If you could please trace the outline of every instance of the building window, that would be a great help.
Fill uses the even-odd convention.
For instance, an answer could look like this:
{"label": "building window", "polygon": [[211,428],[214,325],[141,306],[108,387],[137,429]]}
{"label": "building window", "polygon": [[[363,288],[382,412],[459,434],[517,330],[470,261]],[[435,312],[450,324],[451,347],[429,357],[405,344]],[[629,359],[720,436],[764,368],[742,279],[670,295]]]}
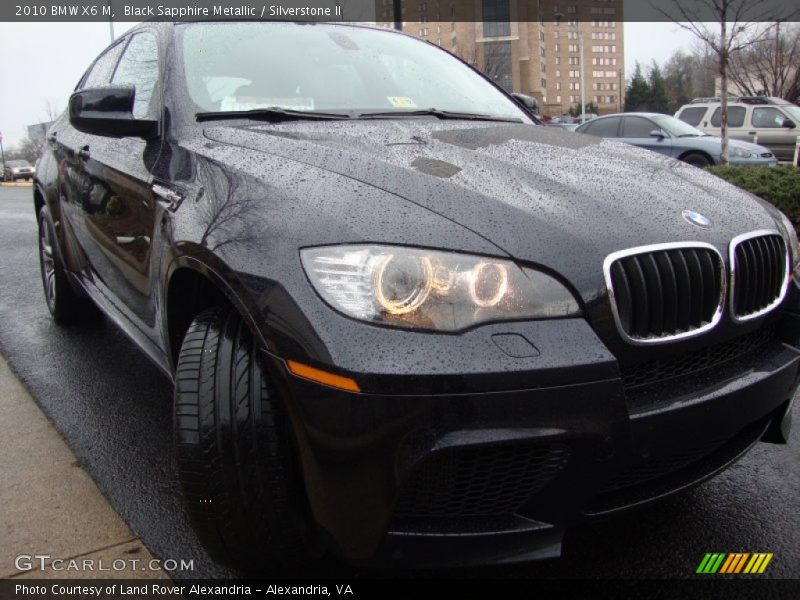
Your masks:
{"label": "building window", "polygon": [[546,89],[547,85],[547,83],[546,79],[541,79],[541,87],[543,90]]}
{"label": "building window", "polygon": [[510,42],[491,42],[483,45],[484,53],[484,72],[497,84],[509,93],[513,91],[512,72],[512,54]]}
{"label": "building window", "polygon": [[510,35],[510,4],[509,0],[482,0],[483,30],[484,37],[504,37]]}

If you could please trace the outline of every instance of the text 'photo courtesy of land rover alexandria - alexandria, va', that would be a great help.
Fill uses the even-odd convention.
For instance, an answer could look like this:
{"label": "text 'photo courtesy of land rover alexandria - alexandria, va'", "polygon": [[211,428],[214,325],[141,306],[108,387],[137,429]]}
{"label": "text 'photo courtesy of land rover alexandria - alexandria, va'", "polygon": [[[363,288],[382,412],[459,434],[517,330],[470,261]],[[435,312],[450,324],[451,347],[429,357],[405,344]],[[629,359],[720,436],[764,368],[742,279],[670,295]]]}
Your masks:
{"label": "text 'photo courtesy of land rover alexandria - alexandria, va'", "polygon": [[174,448],[188,513],[213,556],[246,569],[305,560],[329,553],[356,564],[450,566],[504,563],[558,556],[564,531],[578,522],[639,507],[691,487],[724,469],[760,440],[786,443],[800,362],[799,247],[792,224],[772,206],[700,169],[623,143],[542,126],[511,96],[447,51],[401,33],[372,26],[282,23],[142,23],[98,56],[74,89],[66,112],[51,127],[36,172],[34,192],[45,299],[56,323],[84,322],[99,306],[174,383]]}

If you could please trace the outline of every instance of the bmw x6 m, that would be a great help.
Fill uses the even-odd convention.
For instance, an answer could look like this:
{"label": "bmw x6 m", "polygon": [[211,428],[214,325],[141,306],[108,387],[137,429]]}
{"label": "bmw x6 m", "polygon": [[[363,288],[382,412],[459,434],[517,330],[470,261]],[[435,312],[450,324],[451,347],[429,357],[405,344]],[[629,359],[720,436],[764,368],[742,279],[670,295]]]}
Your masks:
{"label": "bmw x6 m", "polygon": [[328,551],[348,561],[371,564],[471,565],[558,556],[564,531],[574,523],[648,504],[705,480],[737,459],[758,441],[786,442],[799,365],[798,240],[788,220],[769,205],[701,170],[621,143],[540,126],[514,99],[468,65],[437,47],[396,32],[355,25],[208,22],[140,24],[104,51],[80,80],[65,112],[50,129],[34,187],[45,298],[55,322],[85,318],[95,304],[174,382],[174,445],[188,511],[202,540],[217,557],[252,569],[265,562],[301,561]]}

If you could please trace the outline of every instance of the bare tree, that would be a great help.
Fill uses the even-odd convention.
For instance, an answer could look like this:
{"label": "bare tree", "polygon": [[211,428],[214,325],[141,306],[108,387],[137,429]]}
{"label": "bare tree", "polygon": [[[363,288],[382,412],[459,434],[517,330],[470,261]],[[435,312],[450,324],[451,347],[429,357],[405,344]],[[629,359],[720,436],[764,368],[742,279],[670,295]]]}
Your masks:
{"label": "bare tree", "polygon": [[655,7],[660,13],[680,27],[690,32],[708,48],[716,56],[721,83],[721,111],[722,163],[726,165],[729,161],[728,142],[728,81],[732,55],[774,35],[775,26],[779,21],[788,19],[797,12],[788,5],[783,6],[773,0],[671,0],[669,8]]}
{"label": "bare tree", "polygon": [[731,63],[730,78],[741,94],[748,95],[762,95],[779,97],[794,102],[800,97],[800,26],[794,23],[782,28],[779,21],[775,26],[775,33],[771,38],[758,40],[746,48],[731,55]]}
{"label": "bare tree", "polygon": [[[511,82],[510,74],[505,57],[502,53],[498,52],[499,44],[493,43],[477,43],[467,48],[455,48],[453,52],[463,60],[479,70],[490,79],[502,87],[508,88]],[[508,93],[513,90],[507,89]]]}

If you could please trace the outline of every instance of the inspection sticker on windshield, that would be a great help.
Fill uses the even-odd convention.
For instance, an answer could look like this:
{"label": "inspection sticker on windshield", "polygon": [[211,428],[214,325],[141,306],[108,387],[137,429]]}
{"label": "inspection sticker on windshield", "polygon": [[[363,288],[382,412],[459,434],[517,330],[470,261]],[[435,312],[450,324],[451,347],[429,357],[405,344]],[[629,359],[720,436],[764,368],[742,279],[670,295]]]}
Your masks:
{"label": "inspection sticker on windshield", "polygon": [[411,98],[405,97],[393,96],[395,97],[387,97],[392,106],[398,108],[414,108],[417,106]]}

